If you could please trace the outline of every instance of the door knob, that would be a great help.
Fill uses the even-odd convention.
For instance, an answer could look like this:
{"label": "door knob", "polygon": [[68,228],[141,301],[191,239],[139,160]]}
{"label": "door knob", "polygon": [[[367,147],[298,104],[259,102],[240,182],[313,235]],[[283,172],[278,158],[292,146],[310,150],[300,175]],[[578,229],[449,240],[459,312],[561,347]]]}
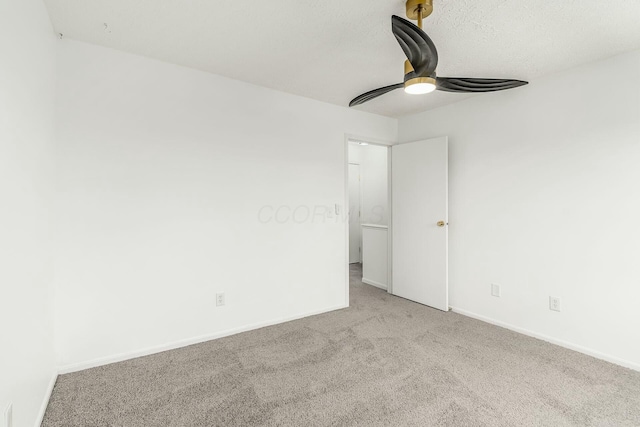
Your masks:
{"label": "door knob", "polygon": [[438,227],[443,227],[445,226],[445,222],[443,221],[438,221],[437,224]]}

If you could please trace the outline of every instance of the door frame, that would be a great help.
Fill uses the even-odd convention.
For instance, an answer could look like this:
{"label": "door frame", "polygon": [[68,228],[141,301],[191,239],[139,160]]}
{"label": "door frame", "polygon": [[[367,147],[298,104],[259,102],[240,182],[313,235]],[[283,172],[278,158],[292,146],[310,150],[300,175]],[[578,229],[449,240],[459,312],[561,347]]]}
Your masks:
{"label": "door frame", "polygon": [[[349,196],[349,184],[348,173],[349,155],[348,151],[350,142],[363,142],[372,145],[387,147],[387,177],[388,189],[387,193],[388,211],[388,248],[387,252],[388,262],[388,287],[387,292],[391,294],[392,286],[391,280],[392,254],[391,238],[392,228],[391,223],[392,219],[391,202],[391,147],[398,142],[384,140],[358,135],[345,133],[343,143],[343,153],[344,195],[343,208],[341,212],[336,212],[337,216],[342,219],[344,226],[344,237],[345,247],[344,267],[345,307],[349,307],[349,229],[348,218]],[[360,196],[362,202],[362,190]]]}
{"label": "door frame", "polygon": [[[349,162],[347,158],[348,163],[347,168],[347,172],[348,172],[348,165],[358,165],[359,181],[358,179],[359,195],[359,215],[357,223],[361,227],[361,215],[363,198],[362,187],[362,182],[361,178],[362,174],[361,169],[361,163]],[[348,232],[351,226],[349,217],[350,211],[351,206],[350,205],[351,200],[349,200],[349,205],[346,205],[346,208],[345,212],[347,216]],[[360,232],[359,247],[359,262],[362,263],[362,232]],[[348,258],[350,258],[350,253],[348,253]],[[347,182],[349,178],[348,174],[347,175]]]}

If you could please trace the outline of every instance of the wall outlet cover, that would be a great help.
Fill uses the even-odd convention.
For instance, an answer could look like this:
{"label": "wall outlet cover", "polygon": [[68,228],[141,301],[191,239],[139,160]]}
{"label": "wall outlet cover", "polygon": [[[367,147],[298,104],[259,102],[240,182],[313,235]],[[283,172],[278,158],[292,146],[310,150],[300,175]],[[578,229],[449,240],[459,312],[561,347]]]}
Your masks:
{"label": "wall outlet cover", "polygon": [[216,296],[216,306],[224,306],[225,304],[225,294],[223,293],[217,293]]}
{"label": "wall outlet cover", "polygon": [[560,312],[561,310],[561,299],[558,297],[549,296],[549,308],[550,310]]}

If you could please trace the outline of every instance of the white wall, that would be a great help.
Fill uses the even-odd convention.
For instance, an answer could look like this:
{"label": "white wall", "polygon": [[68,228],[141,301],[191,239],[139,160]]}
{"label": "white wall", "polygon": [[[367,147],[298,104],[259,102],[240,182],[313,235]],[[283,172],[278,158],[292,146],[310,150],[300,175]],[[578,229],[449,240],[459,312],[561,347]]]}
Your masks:
{"label": "white wall", "polygon": [[[640,52],[633,52],[536,80],[526,87],[507,92],[482,95],[435,110],[401,119],[399,125],[399,141],[404,142],[448,134],[450,143],[450,304],[459,310],[554,339],[626,365],[640,368],[640,221]],[[562,297],[562,313],[548,311],[549,295]],[[489,294],[491,282],[502,285],[502,298],[496,298]]]}
{"label": "white wall", "polygon": [[360,164],[361,182],[361,204],[362,202],[361,211],[362,215],[361,222],[364,224],[371,224],[388,225],[388,174],[387,155],[388,148],[384,146],[370,145],[359,145],[356,143],[349,143],[349,162]]}
{"label": "white wall", "polygon": [[389,253],[388,248],[388,226],[366,224],[362,228],[362,245],[363,249],[362,256],[362,282],[387,290],[388,286],[389,271],[388,266]]}
{"label": "white wall", "polygon": [[43,3],[39,0],[0,1],[0,138],[0,300],[0,413],[3,417],[7,405],[12,401],[15,427],[34,426],[54,373],[52,310],[52,277],[49,214],[52,153],[55,76],[55,38]]}
{"label": "white wall", "polygon": [[[331,105],[144,58],[64,39],[60,44],[59,73],[56,220],[56,288],[57,338],[61,365],[75,369],[95,360],[154,348],[178,341],[210,336],[239,327],[345,306],[346,222],[324,214],[345,201],[345,133],[393,141],[397,135],[396,120]],[[226,292],[226,306],[215,308],[215,292]],[[288,218],[298,206],[294,220]],[[307,207],[313,215],[307,219]]]}

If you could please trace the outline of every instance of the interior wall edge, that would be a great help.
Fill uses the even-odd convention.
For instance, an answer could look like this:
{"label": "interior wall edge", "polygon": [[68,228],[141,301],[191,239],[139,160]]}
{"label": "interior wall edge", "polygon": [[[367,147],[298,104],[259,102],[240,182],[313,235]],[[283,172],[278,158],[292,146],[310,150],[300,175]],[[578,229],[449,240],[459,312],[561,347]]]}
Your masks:
{"label": "interior wall edge", "polygon": [[640,364],[613,356],[596,350],[556,338],[534,331],[488,317],[457,307],[451,307],[451,310],[455,313],[494,325],[550,343],[571,350],[630,369],[640,372]]}
{"label": "interior wall edge", "polygon": [[62,375],[137,358],[159,353],[222,338],[233,335],[283,323],[347,308],[348,304],[341,304],[324,309],[282,318],[255,323],[218,332],[170,342],[165,344],[99,358],[81,362],[63,365],[58,368],[58,373]]}
{"label": "interior wall edge", "polygon": [[52,374],[51,378],[43,399],[42,404],[36,419],[35,427],[40,427],[43,421],[45,413],[53,391],[56,382],[59,375],[57,368]]}

